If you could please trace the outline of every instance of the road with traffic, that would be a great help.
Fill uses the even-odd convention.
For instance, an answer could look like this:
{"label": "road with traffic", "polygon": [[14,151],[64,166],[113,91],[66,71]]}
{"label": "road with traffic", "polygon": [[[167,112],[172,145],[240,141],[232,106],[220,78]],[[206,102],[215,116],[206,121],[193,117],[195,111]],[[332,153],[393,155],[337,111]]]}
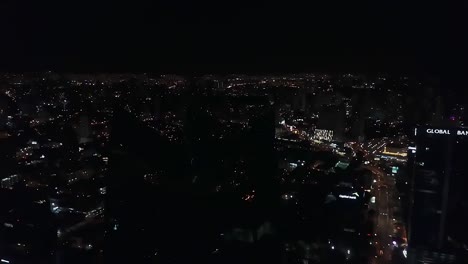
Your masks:
{"label": "road with traffic", "polygon": [[406,233],[404,225],[400,224],[403,222],[399,213],[396,212],[401,212],[401,205],[395,183],[395,178],[389,174],[386,173],[382,168],[375,166],[367,165],[366,168],[372,171],[374,179],[372,190],[375,196],[375,203],[370,203],[370,209],[374,209],[376,213],[375,233],[376,235],[373,242],[376,249],[377,256],[371,256],[371,263],[382,264],[388,264],[392,263],[392,257],[395,253],[395,251],[401,251],[405,245],[406,237]]}
{"label": "road with traffic", "polygon": [[403,143],[398,139],[381,138],[379,139],[373,139],[364,143],[355,143],[351,145],[354,151],[363,153],[364,160],[369,161],[362,167],[371,171],[373,175],[372,194],[375,198],[374,203],[369,203],[369,210],[372,209],[376,212],[375,223],[374,237],[371,242],[376,252],[370,256],[369,263],[376,264],[392,264],[397,263],[393,257],[399,254],[401,255],[406,244],[406,232],[404,222],[401,218],[401,205],[394,176],[386,172],[383,164],[374,162],[375,157],[383,150],[386,145],[396,143]]}

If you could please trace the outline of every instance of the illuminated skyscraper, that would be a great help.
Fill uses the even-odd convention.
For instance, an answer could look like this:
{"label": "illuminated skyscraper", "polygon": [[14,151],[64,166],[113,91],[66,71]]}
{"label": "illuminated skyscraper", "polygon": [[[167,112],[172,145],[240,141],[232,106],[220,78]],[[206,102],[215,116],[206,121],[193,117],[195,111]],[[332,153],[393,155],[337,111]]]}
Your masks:
{"label": "illuminated skyscraper", "polygon": [[410,212],[409,231],[409,255],[410,263],[459,263],[463,256],[459,253],[465,251],[462,246],[467,244],[468,226],[468,200],[464,194],[468,186],[466,159],[465,153],[468,146],[468,128],[443,128],[422,127],[415,129],[415,144],[409,147],[409,155],[408,159],[412,183],[412,204]]}

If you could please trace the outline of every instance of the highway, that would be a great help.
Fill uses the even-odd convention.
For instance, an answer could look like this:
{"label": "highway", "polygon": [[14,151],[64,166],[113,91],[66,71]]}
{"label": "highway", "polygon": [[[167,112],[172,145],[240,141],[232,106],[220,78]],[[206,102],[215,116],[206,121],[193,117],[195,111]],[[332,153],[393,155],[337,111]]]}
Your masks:
{"label": "highway", "polygon": [[[371,255],[371,259],[370,263],[381,264],[388,264],[392,263],[392,256],[396,247],[394,244],[393,238],[396,233],[396,229],[395,224],[403,221],[393,214],[396,210],[400,211],[400,203],[398,197],[398,192],[395,186],[395,179],[386,173],[379,167],[369,165],[364,167],[372,171],[374,178],[373,191],[376,198],[375,203],[370,205],[370,209],[376,210],[377,214],[375,233],[377,234],[373,243],[376,249],[377,257]],[[403,226],[398,227],[403,230],[397,233],[403,234],[402,239],[406,240],[406,233]]]}
{"label": "highway", "polygon": [[[374,161],[375,155],[381,151],[388,144],[394,143],[394,140],[387,138],[372,139],[366,143],[354,144],[353,149],[364,153],[365,160],[369,161],[369,165],[363,165],[363,167],[371,171],[373,175],[372,193],[375,197],[375,203],[369,204],[369,209],[374,209],[377,213],[375,221],[375,235],[372,242],[375,249],[375,255],[370,256],[369,263],[376,264],[393,264],[397,262],[391,258],[396,254],[402,254],[402,249],[396,248],[400,245],[394,245],[394,238],[396,235],[406,241],[406,231],[404,225],[400,224],[397,227],[395,224],[405,222],[394,214],[397,211],[401,212],[401,204],[399,198],[398,191],[395,185],[395,178],[386,172],[378,165]],[[395,140],[399,143],[403,143],[399,140]]]}

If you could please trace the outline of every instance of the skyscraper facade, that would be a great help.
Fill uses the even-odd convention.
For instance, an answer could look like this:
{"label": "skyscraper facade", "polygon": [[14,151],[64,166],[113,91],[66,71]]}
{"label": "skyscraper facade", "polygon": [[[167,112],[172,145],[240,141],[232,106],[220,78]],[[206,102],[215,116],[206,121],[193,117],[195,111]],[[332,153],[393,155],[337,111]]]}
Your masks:
{"label": "skyscraper facade", "polygon": [[410,263],[462,263],[464,248],[467,242],[468,226],[466,226],[468,219],[465,213],[468,204],[468,200],[462,191],[468,187],[466,160],[465,152],[468,146],[468,128],[438,127],[419,127],[414,130],[414,145],[409,147],[409,154],[408,165],[411,173],[412,189],[412,202],[409,223],[409,255]]}

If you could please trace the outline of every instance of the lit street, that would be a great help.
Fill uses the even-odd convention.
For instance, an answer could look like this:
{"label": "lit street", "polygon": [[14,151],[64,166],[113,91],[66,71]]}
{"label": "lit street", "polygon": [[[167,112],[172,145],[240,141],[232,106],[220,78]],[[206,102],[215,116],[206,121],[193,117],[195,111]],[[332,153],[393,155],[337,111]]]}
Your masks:
{"label": "lit street", "polygon": [[[393,178],[377,167],[373,166],[366,166],[366,168],[372,171],[374,176],[375,182],[373,186],[373,190],[376,198],[375,203],[370,205],[370,209],[376,210],[377,214],[375,233],[377,234],[374,242],[377,255],[377,260],[374,255],[374,258],[371,263],[392,263],[391,260],[392,252],[395,247],[394,242],[392,238],[395,233],[395,226],[394,224],[401,221],[394,216],[394,210],[399,209],[399,203],[394,178]],[[403,239],[407,239],[404,236]],[[404,230],[402,233],[405,234]]]}

